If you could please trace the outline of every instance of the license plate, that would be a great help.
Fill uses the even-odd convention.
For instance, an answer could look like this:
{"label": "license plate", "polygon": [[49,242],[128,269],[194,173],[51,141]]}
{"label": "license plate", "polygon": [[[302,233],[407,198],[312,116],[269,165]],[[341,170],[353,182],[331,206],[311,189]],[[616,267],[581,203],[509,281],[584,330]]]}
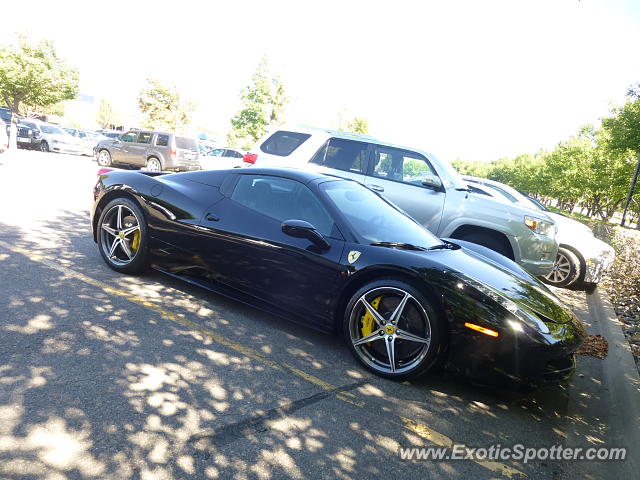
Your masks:
{"label": "license plate", "polygon": [[31,139],[27,137],[16,137],[16,138],[18,142],[27,143],[31,143]]}
{"label": "license plate", "polygon": [[185,158],[189,160],[192,160],[196,158],[195,154],[191,153],[185,153]]}

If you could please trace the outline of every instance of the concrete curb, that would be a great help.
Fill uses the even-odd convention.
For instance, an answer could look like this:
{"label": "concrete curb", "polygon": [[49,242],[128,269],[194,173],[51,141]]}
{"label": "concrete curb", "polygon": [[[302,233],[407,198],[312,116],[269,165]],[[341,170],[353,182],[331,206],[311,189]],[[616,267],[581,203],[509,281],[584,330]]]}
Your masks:
{"label": "concrete curb", "polygon": [[602,370],[610,402],[609,406],[616,411],[618,415],[623,421],[615,427],[622,429],[619,433],[628,449],[626,462],[631,472],[637,473],[640,469],[640,377],[629,344],[623,333],[621,324],[606,293],[597,288],[593,294],[585,296],[590,313],[597,321],[594,327],[600,330],[600,334],[607,340],[609,346],[608,355],[603,361]]}

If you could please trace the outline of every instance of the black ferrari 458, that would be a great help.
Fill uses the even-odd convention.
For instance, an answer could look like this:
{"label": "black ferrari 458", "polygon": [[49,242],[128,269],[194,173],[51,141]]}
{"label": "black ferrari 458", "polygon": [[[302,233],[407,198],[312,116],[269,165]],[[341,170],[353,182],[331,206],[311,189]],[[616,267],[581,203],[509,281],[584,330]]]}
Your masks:
{"label": "black ferrari 458", "polygon": [[364,366],[379,375],[399,379],[422,374],[438,363],[474,377],[504,376],[521,381],[555,380],[567,377],[575,369],[574,353],[586,336],[580,321],[542,284],[511,261],[483,247],[456,240],[440,240],[393,205],[357,182],[306,171],[255,168],[168,174],[139,171],[102,171],[94,191],[92,222],[94,238],[106,265],[119,272],[134,273],[150,267],[319,330],[343,334],[351,351]]}

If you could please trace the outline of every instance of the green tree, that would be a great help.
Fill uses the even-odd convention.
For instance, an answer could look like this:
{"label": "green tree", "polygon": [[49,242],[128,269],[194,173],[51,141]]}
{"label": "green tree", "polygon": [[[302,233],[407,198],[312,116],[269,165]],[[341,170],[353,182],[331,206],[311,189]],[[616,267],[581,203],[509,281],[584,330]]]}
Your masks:
{"label": "green tree", "polygon": [[340,121],[339,129],[343,131],[361,134],[369,134],[369,127],[368,122],[365,118],[359,117],[355,117],[350,120]]}
{"label": "green tree", "polygon": [[112,106],[110,102],[106,98],[101,98],[98,112],[96,118],[96,120],[101,127],[102,128],[111,128],[119,123],[119,119]]}
{"label": "green tree", "polygon": [[55,49],[49,41],[42,41],[36,44],[32,44],[23,36],[18,36],[18,42],[13,45],[0,47],[0,96],[6,105],[15,113],[20,113],[25,106],[46,107],[56,104],[64,100],[73,99],[78,92],[78,74],[76,70],[67,65],[65,61],[58,56]]}
{"label": "green tree", "polygon": [[625,225],[625,219],[628,209],[631,204],[640,168],[640,85],[630,89],[628,93],[629,99],[623,106],[614,109],[612,116],[603,120],[603,125],[607,132],[608,144],[609,150],[616,153],[632,155],[637,159],[634,173],[632,176],[629,190],[625,204],[621,225]]}
{"label": "green tree", "polygon": [[[42,41],[33,45],[24,35],[18,35],[16,44],[0,46],[0,98],[14,114],[27,113],[27,107],[48,107],[69,99],[73,99],[78,92],[78,72],[58,56],[53,44],[48,41]],[[13,147],[15,144],[15,134],[11,134]],[[15,131],[14,125],[11,131]]]}
{"label": "green tree", "polygon": [[474,161],[468,161],[460,159],[454,159],[451,163],[454,168],[462,175],[479,177],[484,178],[488,178],[491,172],[492,168],[492,164],[488,162]]}
{"label": "green tree", "polygon": [[143,126],[147,128],[183,132],[190,123],[192,114],[195,108],[195,104],[191,101],[183,98],[175,84],[164,84],[159,80],[152,78],[148,78],[146,87],[139,92],[138,99],[138,104],[139,110],[144,114]]}
{"label": "green tree", "polygon": [[263,135],[269,125],[278,125],[283,123],[285,110],[289,101],[286,95],[284,85],[278,76],[271,72],[266,58],[263,58],[257,68],[251,79],[251,83],[241,91],[241,99],[243,107],[231,120],[232,129],[228,135],[228,142],[233,145],[238,145],[244,148],[249,148]]}

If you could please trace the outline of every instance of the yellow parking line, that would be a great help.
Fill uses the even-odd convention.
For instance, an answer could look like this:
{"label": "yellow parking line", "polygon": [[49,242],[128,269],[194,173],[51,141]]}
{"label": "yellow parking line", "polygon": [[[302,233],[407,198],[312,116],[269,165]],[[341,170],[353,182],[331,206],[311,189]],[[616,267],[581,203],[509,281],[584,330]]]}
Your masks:
{"label": "yellow parking line", "polygon": [[[32,261],[45,265],[66,275],[98,288],[107,293],[121,297],[135,304],[142,306],[155,312],[167,320],[203,334],[214,341],[238,352],[247,357],[278,370],[285,370],[327,391],[337,390],[337,387],[293,366],[271,360],[252,348],[234,342],[221,335],[216,333],[189,320],[182,315],[174,313],[152,302],[143,299],[133,294],[109,285],[70,268],[50,260],[44,256],[10,244],[0,239],[0,247],[13,252],[23,255]],[[452,447],[454,440],[424,425],[419,424],[404,417],[400,417],[404,427],[434,444],[445,447]],[[523,478],[527,477],[525,474],[507,465],[492,461],[484,461],[472,459],[475,463],[503,476],[509,478],[519,475]],[[360,408],[365,406],[366,402],[359,400],[357,396],[350,392],[336,392],[336,398]]]}
{"label": "yellow parking line", "polygon": [[[277,370],[286,370],[307,381],[327,391],[334,390],[338,388],[310,374],[290,365],[273,361],[254,349],[237,343],[184,317],[184,315],[174,313],[152,302],[143,299],[133,294],[109,285],[70,268],[50,260],[44,256],[10,244],[0,240],[0,246],[10,251],[24,255],[31,260],[45,265],[66,275],[103,290],[104,292],[124,298],[129,301],[158,313],[162,318],[203,334],[214,341],[238,352],[245,356]],[[344,392],[337,392],[336,397],[351,404],[361,407],[365,404],[354,399],[347,399]]]}
{"label": "yellow parking line", "polygon": [[[432,443],[443,447],[452,448],[455,442],[447,436],[436,431],[425,425],[420,424],[414,421],[404,417],[400,417],[405,428],[413,432]],[[495,461],[489,461],[470,458],[475,463],[504,477],[511,478],[527,478],[527,475],[520,471],[505,464]]]}

